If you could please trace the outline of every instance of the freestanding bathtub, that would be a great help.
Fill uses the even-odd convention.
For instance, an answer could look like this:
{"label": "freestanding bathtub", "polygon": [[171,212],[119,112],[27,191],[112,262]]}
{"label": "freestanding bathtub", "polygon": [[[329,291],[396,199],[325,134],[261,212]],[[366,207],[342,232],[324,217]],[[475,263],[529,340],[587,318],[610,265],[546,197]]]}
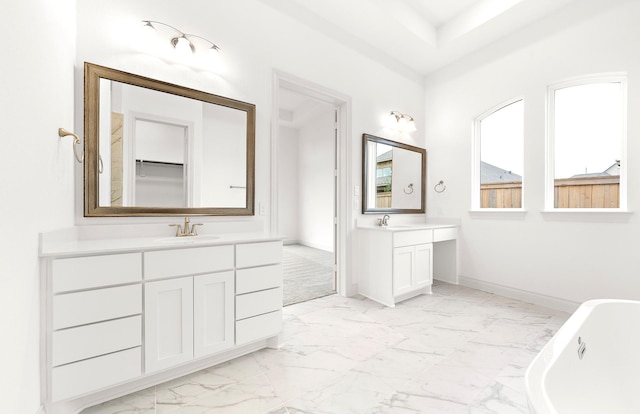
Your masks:
{"label": "freestanding bathtub", "polygon": [[532,414],[590,414],[610,414],[640,413],[640,302],[624,300],[592,300],[583,303],[535,358],[527,369],[525,379],[528,402]]}

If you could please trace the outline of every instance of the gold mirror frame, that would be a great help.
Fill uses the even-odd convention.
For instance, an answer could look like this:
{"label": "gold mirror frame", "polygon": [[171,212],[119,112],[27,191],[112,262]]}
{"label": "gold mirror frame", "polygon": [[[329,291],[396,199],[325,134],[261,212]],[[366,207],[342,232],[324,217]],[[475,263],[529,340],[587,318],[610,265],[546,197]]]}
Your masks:
{"label": "gold mirror frame", "polygon": [[[175,216],[198,215],[225,216],[245,216],[254,215],[255,191],[255,105],[169,83],[85,62],[84,67],[84,148],[85,152],[84,165],[84,217],[151,216]],[[246,207],[150,207],[138,206],[132,207],[110,206],[100,206],[98,186],[99,176],[99,125],[100,103],[100,79],[106,79],[163,92],[246,112],[247,125],[246,148]]]}
{"label": "gold mirror frame", "polygon": [[[426,166],[426,150],[421,148],[364,133],[362,137],[362,214],[384,214],[388,213],[403,214],[421,214],[425,213]],[[380,208],[369,205],[369,188],[372,178],[375,182],[376,176],[375,171],[376,165],[370,165],[369,149],[368,142],[383,144],[388,146],[418,153],[421,157],[420,168],[421,183],[417,188],[420,192],[420,208],[415,209],[403,208]]]}

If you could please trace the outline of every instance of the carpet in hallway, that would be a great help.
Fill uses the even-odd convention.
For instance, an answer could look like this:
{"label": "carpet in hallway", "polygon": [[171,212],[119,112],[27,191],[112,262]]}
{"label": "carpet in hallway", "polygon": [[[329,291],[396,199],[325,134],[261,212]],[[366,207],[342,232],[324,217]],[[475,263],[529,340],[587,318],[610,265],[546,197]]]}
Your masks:
{"label": "carpet in hallway", "polygon": [[324,296],[335,292],[334,288],[333,263],[334,260],[333,253],[297,244],[285,245],[283,249],[283,266],[284,286],[283,291],[284,301],[284,305],[288,305]]}

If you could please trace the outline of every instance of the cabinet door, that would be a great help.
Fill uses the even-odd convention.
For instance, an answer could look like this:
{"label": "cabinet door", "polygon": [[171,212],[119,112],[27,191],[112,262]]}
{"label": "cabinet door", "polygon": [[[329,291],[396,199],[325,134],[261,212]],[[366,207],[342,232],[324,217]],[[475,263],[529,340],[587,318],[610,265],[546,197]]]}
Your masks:
{"label": "cabinet door", "polygon": [[432,284],[432,256],[433,254],[432,243],[422,244],[414,246],[415,250],[414,259],[415,260],[414,265],[413,283],[415,288],[421,288],[429,286]]}
{"label": "cabinet door", "polygon": [[196,357],[212,354],[233,347],[234,343],[234,328],[235,324],[234,307],[235,290],[234,285],[234,272],[225,272],[198,276],[194,278],[194,353]]}
{"label": "cabinet door", "polygon": [[412,282],[412,278],[414,263],[414,246],[408,246],[404,247],[393,248],[393,295],[396,296],[409,292],[413,289]]}
{"label": "cabinet door", "polygon": [[149,283],[145,284],[145,372],[147,373],[170,367],[193,359],[193,277],[182,278]]}

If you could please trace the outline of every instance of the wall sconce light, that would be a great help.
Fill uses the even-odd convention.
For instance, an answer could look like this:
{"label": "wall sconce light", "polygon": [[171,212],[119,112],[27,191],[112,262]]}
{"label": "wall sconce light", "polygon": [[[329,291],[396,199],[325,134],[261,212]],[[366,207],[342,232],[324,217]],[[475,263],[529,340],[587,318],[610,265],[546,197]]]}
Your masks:
{"label": "wall sconce light", "polygon": [[165,28],[169,29],[168,38],[168,42],[179,56],[183,59],[187,59],[193,56],[197,56],[204,62],[212,64],[218,59],[220,48],[215,44],[207,39],[197,35],[185,33],[178,29],[170,25],[158,21],[148,20],[143,20],[143,31],[148,39],[160,37],[156,28]]}
{"label": "wall sconce light", "polygon": [[416,131],[415,121],[411,115],[403,114],[397,111],[391,111],[389,116],[391,125],[394,125],[394,129],[395,128],[402,132],[412,132]]}

